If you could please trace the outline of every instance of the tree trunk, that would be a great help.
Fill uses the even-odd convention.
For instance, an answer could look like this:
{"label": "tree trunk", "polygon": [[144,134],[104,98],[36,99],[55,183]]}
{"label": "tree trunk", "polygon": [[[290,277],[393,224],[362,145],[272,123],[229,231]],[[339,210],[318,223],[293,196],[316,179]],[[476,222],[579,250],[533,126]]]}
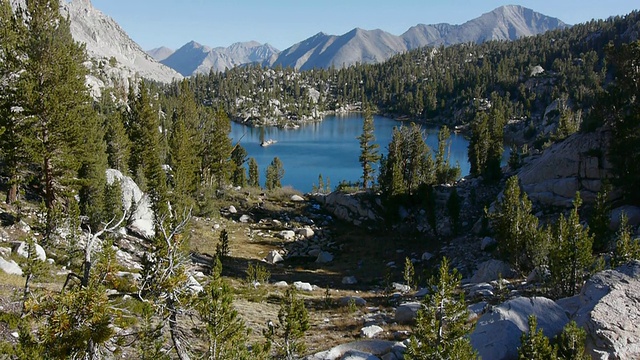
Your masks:
{"label": "tree trunk", "polygon": [[18,179],[17,175],[12,175],[9,182],[10,186],[7,192],[6,199],[6,203],[8,204],[12,204],[16,202],[18,198]]}
{"label": "tree trunk", "polygon": [[169,317],[169,326],[171,338],[178,357],[181,360],[190,360],[189,356],[186,349],[179,338],[179,330],[177,324],[177,311],[175,307],[174,301],[170,295],[167,299],[167,308],[170,314]]}

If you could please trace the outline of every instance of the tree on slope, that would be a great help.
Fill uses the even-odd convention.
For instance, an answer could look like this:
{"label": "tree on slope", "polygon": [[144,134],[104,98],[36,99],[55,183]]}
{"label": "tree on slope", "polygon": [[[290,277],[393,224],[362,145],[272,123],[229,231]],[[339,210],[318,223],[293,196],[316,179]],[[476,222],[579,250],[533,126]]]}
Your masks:
{"label": "tree on slope", "polygon": [[405,357],[409,359],[423,360],[432,359],[476,359],[478,355],[473,349],[468,336],[474,327],[467,323],[468,313],[463,293],[456,297],[455,292],[459,286],[461,277],[455,269],[450,273],[448,260],[443,257],[438,274],[429,281],[428,292],[423,301],[423,306],[418,312],[416,323]]}
{"label": "tree on slope", "polygon": [[363,188],[367,189],[370,182],[372,182],[375,178],[373,164],[377,163],[380,159],[378,152],[379,145],[374,143],[375,139],[373,116],[368,108],[365,112],[364,117],[362,132],[357,138],[359,140],[361,152],[359,158],[363,172],[362,178],[363,182]]}

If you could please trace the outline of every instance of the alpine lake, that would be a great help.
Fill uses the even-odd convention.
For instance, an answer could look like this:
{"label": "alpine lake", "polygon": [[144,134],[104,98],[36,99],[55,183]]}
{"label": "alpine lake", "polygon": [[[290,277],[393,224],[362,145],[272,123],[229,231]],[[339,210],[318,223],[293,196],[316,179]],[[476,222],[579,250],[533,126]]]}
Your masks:
{"label": "alpine lake", "polygon": [[[347,115],[327,116],[320,122],[305,123],[296,129],[284,129],[273,127],[252,127],[232,122],[231,138],[234,144],[238,143],[246,149],[249,158],[255,158],[260,168],[260,185],[264,184],[266,168],[276,156],[280,158],[285,171],[281,186],[290,186],[304,193],[310,192],[319,181],[319,174],[323,177],[325,184],[329,181],[332,189],[342,181],[355,183],[361,181],[362,169],[358,158],[361,152],[358,137],[362,134],[363,115],[359,113],[352,113]],[[463,135],[452,132],[448,148],[450,165],[454,166],[459,163],[463,177],[468,174],[470,166],[468,162],[467,151],[469,141]],[[375,134],[375,141],[379,146],[379,153],[386,155],[394,127],[411,125],[381,116],[374,116]],[[422,125],[426,142],[435,153],[438,141],[437,136],[439,128]],[[272,144],[262,147],[261,142],[271,140]],[[376,164],[376,177],[379,164]]]}

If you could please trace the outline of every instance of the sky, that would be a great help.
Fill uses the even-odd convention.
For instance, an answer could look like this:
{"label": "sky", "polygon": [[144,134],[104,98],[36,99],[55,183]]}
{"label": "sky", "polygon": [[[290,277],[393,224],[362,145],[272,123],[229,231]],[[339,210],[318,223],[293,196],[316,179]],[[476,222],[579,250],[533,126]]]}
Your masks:
{"label": "sky", "polygon": [[503,5],[512,4],[521,5],[548,16],[556,17],[568,24],[575,24],[616,15],[624,15],[640,7],[640,2],[636,0],[409,0],[184,0],[91,0],[94,7],[115,19],[131,38],[147,50],[163,46],[176,49],[193,40],[204,45],[226,47],[236,42],[255,41],[266,43],[283,50],[320,32],[332,35],[341,35],[357,27],[368,30],[381,29],[398,36],[414,25],[443,23],[461,24]]}

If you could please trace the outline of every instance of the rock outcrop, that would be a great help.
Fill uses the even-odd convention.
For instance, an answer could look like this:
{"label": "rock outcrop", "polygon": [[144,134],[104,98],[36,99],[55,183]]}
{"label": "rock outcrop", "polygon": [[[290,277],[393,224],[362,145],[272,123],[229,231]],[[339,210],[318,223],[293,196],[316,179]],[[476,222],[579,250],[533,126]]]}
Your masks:
{"label": "rock outcrop", "polygon": [[148,196],[143,193],[135,182],[130,177],[123,175],[120,171],[113,169],[106,169],[107,184],[112,185],[116,180],[120,182],[122,193],[122,200],[124,208],[130,214],[127,229],[135,234],[146,238],[150,238],[154,236],[154,216]]}
{"label": "rock outcrop", "polygon": [[322,360],[353,359],[402,359],[406,348],[405,344],[397,342],[382,340],[362,340],[340,345],[328,350],[304,357],[305,360]]}
{"label": "rock outcrop", "polygon": [[569,320],[563,309],[552,300],[542,297],[527,298],[523,297],[518,297],[493,308],[478,319],[476,326],[470,337],[472,345],[483,359],[517,359],[521,333],[528,330],[528,315],[535,315],[538,320],[538,326],[548,338],[552,338],[560,333]]}
{"label": "rock outcrop", "polygon": [[333,192],[329,194],[314,194],[313,198],[337,218],[344,221],[352,223],[357,226],[365,222],[373,222],[382,220],[375,210],[378,206],[364,199],[363,193],[349,194],[338,192]]}
{"label": "rock outcrop", "polygon": [[602,185],[602,180],[610,177],[611,165],[607,160],[605,152],[608,147],[610,132],[605,129],[590,133],[577,133],[560,142],[553,145],[541,155],[525,164],[518,174],[522,186],[532,201],[544,206],[570,207],[577,191],[581,192],[581,198],[587,202],[593,201]]}
{"label": "rock outcrop", "polygon": [[637,323],[640,318],[640,261],[637,260],[614,270],[607,270],[596,274],[587,281],[579,295],[558,301],[578,324],[587,331],[587,349],[594,359],[640,359],[640,328]]}

